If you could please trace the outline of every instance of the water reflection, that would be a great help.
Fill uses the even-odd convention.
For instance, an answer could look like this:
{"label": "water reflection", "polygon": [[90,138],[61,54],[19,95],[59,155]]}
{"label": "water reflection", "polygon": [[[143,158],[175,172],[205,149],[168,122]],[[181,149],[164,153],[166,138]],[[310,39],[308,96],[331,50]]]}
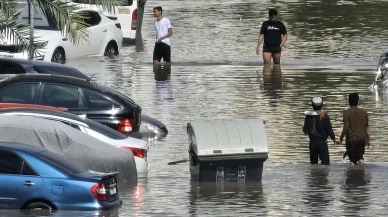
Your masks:
{"label": "water reflection", "polygon": [[304,196],[305,202],[309,207],[309,213],[316,215],[321,215],[325,216],[325,212],[329,205],[332,201],[333,195],[333,189],[329,182],[328,175],[330,171],[330,166],[310,165],[309,168],[309,173],[307,173],[305,178],[307,186],[306,191]]}
{"label": "water reflection", "polygon": [[276,106],[278,102],[274,101],[277,100],[281,97],[279,93],[281,91],[282,87],[282,74],[281,67],[279,66],[269,66],[267,65],[263,67],[262,73],[263,87],[267,96],[271,99],[270,103],[272,106]]}
{"label": "water reflection", "polygon": [[371,178],[370,178],[365,165],[359,165],[355,166],[348,166],[345,172],[345,182],[343,190],[345,198],[343,202],[345,205],[345,212],[351,214],[356,215],[368,208],[370,204],[369,201],[370,201],[369,194],[369,189],[368,185],[370,182]]}
{"label": "water reflection", "polygon": [[[222,212],[217,213],[217,216],[224,216],[222,215],[230,216],[230,212],[228,210],[235,212],[237,207],[240,214],[247,213],[258,213],[255,215],[266,215],[267,202],[264,196],[262,184],[257,182],[229,182],[213,183],[192,181],[190,184],[190,191],[189,195],[190,203],[190,214],[201,216],[205,214],[214,213],[213,209],[216,208]],[[259,214],[256,210],[260,210]]]}

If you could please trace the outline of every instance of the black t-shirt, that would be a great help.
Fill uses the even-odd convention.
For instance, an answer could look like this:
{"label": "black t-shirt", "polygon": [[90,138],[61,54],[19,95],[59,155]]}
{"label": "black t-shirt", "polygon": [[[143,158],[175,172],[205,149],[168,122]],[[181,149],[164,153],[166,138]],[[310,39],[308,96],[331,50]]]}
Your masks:
{"label": "black t-shirt", "polygon": [[280,21],[275,21],[275,22],[267,20],[268,21],[264,21],[261,27],[261,29],[260,34],[264,34],[264,46],[269,47],[279,47],[281,43],[282,37],[282,35],[287,34],[287,31],[285,25]]}

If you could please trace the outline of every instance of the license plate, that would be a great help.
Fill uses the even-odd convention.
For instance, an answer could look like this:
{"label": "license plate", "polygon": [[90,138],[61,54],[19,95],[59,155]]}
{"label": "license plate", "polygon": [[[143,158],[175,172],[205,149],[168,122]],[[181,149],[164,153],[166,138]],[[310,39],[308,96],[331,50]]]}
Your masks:
{"label": "license plate", "polygon": [[117,193],[116,188],[117,187],[112,187],[114,188],[110,188],[110,195],[113,195]]}
{"label": "license plate", "polygon": [[130,12],[130,9],[126,8],[118,8],[118,13],[121,14],[130,14],[131,10]]}

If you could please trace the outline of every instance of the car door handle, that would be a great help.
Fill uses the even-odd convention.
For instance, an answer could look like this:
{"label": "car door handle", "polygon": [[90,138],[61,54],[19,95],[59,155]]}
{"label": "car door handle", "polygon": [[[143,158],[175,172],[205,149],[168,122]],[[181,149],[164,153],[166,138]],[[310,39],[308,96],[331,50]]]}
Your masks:
{"label": "car door handle", "polygon": [[107,32],[107,29],[103,29],[103,32]]}
{"label": "car door handle", "polygon": [[63,41],[67,41],[69,39],[65,38],[62,38]]}
{"label": "car door handle", "polygon": [[28,186],[30,186],[34,185],[36,184],[30,181],[26,181],[22,184]]}

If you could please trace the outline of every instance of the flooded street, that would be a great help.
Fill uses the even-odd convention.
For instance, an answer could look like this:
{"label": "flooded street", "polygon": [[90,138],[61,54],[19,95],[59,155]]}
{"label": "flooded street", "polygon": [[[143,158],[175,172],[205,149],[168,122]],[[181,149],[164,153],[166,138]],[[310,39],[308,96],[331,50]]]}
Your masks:
{"label": "flooded street", "polygon": [[[147,179],[139,180],[139,185],[135,189],[122,187],[120,191],[124,206],[108,212],[73,212],[58,211],[53,216],[310,216],[386,216],[388,167],[388,148],[385,136],[388,132],[388,91],[371,92],[368,88],[373,80],[377,62],[382,51],[388,47],[388,23],[381,9],[386,7],[386,0],[352,1],[325,0],[313,1],[263,0],[211,1],[147,0],[143,26],[144,50],[136,51],[134,46],[123,47],[119,56],[115,59],[96,57],[72,60],[67,63],[94,77],[97,82],[110,86],[129,96],[143,108],[142,113],[162,121],[170,131],[167,137],[151,142],[149,154],[150,171]],[[241,118],[261,118],[267,121],[266,127],[270,151],[269,158],[264,164],[263,183],[228,184],[220,185],[190,182],[189,164],[166,165],[171,161],[188,159],[188,143],[186,128],[187,122],[200,119]],[[366,150],[365,158],[367,165],[352,167],[342,157],[345,147],[336,147],[329,141],[331,166],[309,165],[308,138],[302,131],[305,110],[310,108],[310,99],[314,96],[322,96],[325,105],[323,110],[329,113],[336,136],[340,136],[342,128],[342,111],[348,107],[347,94],[357,91],[360,95],[360,105],[368,111],[372,147]],[[278,8],[280,20],[286,24],[289,37],[282,54],[281,69],[263,68],[262,59],[255,52],[260,25],[267,17],[268,8],[273,6]],[[172,39],[172,68],[153,68],[152,57],[155,34],[153,24],[152,7],[163,6],[163,15],[171,20],[174,32]],[[20,211],[4,211],[0,216],[34,216]]]}

